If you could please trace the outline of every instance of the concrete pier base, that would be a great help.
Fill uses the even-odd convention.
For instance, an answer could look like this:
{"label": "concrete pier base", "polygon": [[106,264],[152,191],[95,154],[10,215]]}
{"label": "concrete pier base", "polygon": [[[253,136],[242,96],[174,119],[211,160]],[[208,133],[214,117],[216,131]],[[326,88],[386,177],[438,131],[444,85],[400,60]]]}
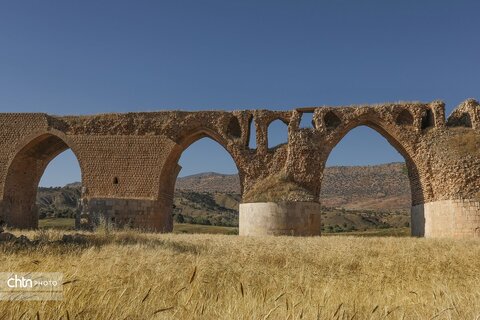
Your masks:
{"label": "concrete pier base", "polygon": [[320,235],[321,231],[321,208],[319,203],[311,202],[282,202],[280,203],[268,202],[262,203],[246,203],[240,204],[239,233],[242,236],[286,235],[297,236],[313,236]]}
{"label": "concrete pier base", "polygon": [[480,202],[476,200],[462,199],[457,200],[445,200],[426,203],[419,205],[413,206],[411,212],[411,224],[412,236],[435,238],[447,237],[452,238],[469,238],[480,237]]}

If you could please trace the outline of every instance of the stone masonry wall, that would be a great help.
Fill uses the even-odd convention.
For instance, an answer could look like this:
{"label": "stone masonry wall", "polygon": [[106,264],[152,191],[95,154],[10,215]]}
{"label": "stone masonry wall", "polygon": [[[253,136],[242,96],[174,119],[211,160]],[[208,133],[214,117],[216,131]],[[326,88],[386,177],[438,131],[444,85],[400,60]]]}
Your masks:
{"label": "stone masonry wall", "polygon": [[70,137],[77,147],[77,157],[81,159],[82,181],[87,197],[105,198],[146,199],[154,200],[158,198],[159,191],[161,170],[175,143],[169,139],[161,138],[157,136],[93,136],[79,135]]}
{"label": "stone masonry wall", "polygon": [[428,237],[473,238],[480,238],[480,202],[475,200],[467,199],[457,200],[445,200],[430,202],[412,207],[412,235],[417,236]]}
{"label": "stone masonry wall", "polygon": [[16,113],[12,114],[0,114],[0,122],[1,126],[0,131],[0,199],[2,199],[4,186],[9,165],[15,154],[19,151],[18,149],[22,144],[27,143],[27,138],[33,135],[37,132],[47,129],[48,125],[46,117],[44,114],[27,114]]}
{"label": "stone masonry wall", "polygon": [[88,201],[88,205],[84,209],[91,224],[98,224],[101,219],[104,219],[105,223],[120,227],[125,226],[143,229],[148,231],[171,232],[173,228],[173,222],[172,215],[164,209],[159,201],[145,200],[119,199],[96,198]]}
{"label": "stone masonry wall", "polygon": [[[318,201],[325,165],[331,151],[348,132],[358,126],[366,125],[383,135],[405,159],[411,184],[413,206],[443,200],[479,199],[480,181],[480,110],[478,102],[470,99],[463,103],[446,119],[444,103],[436,101],[429,103],[396,103],[342,107],[329,106],[298,108],[290,111],[250,110],[226,112],[220,111],[185,112],[177,111],[56,117],[43,114],[0,114],[0,217],[17,225],[35,226],[35,221],[34,195],[39,180],[48,162],[69,147],[76,154],[81,168],[84,187],[84,199],[91,202],[91,207],[117,213],[119,222],[129,220],[139,225],[149,224],[136,216],[143,212],[152,212],[153,216],[164,217],[170,215],[175,181],[179,169],[178,161],[183,151],[199,139],[207,136],[222,145],[232,157],[239,171],[244,202],[299,202]],[[288,143],[268,149],[268,126],[277,118],[288,125]],[[311,128],[300,128],[300,122],[305,113],[313,113],[313,124]],[[249,149],[251,122],[255,124],[257,148]],[[152,220],[167,224],[168,220],[160,218]],[[101,201],[119,202],[108,205]]]}

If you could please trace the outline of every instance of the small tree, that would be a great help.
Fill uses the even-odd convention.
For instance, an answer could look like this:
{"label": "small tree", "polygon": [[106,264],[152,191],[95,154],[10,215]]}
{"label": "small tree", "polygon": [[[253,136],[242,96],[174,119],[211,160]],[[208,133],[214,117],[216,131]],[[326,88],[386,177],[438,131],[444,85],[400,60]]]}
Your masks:
{"label": "small tree", "polygon": [[185,223],[185,219],[183,215],[180,213],[176,213],[178,214],[175,214],[174,218],[175,222],[180,223]]}

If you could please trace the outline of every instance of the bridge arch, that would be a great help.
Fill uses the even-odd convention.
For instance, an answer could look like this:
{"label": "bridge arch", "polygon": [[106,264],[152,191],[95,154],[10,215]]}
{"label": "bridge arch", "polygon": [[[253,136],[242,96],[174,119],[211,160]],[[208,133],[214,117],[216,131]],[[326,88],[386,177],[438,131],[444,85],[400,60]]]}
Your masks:
{"label": "bridge arch", "polygon": [[53,129],[34,133],[28,136],[19,143],[15,148],[14,154],[7,164],[7,170],[2,197],[2,206],[3,218],[9,227],[33,229],[38,227],[38,213],[36,205],[36,196],[39,183],[42,176],[49,163],[62,152],[71,149],[79,164],[83,176],[82,163],[79,157],[74,144],[65,134],[57,130]]}
{"label": "bridge arch", "polygon": [[159,200],[161,204],[162,215],[168,219],[166,222],[166,230],[174,228],[172,219],[173,211],[173,204],[176,180],[181,169],[181,167],[178,163],[183,153],[190,146],[196,142],[204,138],[208,138],[214,141],[224,148],[233,160],[238,171],[240,182],[240,191],[243,195],[243,172],[236,157],[240,155],[236,151],[232,143],[231,143],[220,134],[208,128],[200,127],[188,132],[181,137],[169,153],[160,174]]}
{"label": "bridge arch", "polygon": [[400,130],[413,130],[413,126],[409,128],[402,125],[394,124],[386,121],[379,117],[361,117],[356,119],[348,121],[338,126],[332,134],[332,138],[328,144],[327,142],[321,169],[324,170],[328,159],[332,151],[338,144],[349,132],[358,127],[363,126],[370,128],[385,138],[388,142],[405,160],[407,168],[411,191],[412,206],[424,203],[426,189],[422,182],[419,170],[419,165],[415,162],[414,151],[411,142],[401,137]]}

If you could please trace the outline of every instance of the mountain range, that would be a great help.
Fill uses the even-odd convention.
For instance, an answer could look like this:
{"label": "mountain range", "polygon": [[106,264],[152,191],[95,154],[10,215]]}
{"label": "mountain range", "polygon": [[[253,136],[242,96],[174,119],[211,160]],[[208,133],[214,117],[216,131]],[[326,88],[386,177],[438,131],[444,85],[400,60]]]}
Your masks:
{"label": "mountain range", "polygon": [[[406,168],[404,163],[391,163],[382,165],[364,166],[348,166],[326,167],[321,192],[320,201],[324,209],[324,228],[334,230],[355,230],[374,227],[380,228],[406,226],[409,220],[408,210],[411,204],[409,182]],[[229,175],[212,172],[206,172],[177,179],[174,201],[174,217],[177,222],[208,224],[226,226],[238,226],[238,206],[241,200],[239,178],[237,174]],[[37,195],[37,204],[39,208],[40,218],[49,217],[73,217],[77,201],[80,196],[81,183],[76,182],[63,187],[49,188],[39,188]]]}

